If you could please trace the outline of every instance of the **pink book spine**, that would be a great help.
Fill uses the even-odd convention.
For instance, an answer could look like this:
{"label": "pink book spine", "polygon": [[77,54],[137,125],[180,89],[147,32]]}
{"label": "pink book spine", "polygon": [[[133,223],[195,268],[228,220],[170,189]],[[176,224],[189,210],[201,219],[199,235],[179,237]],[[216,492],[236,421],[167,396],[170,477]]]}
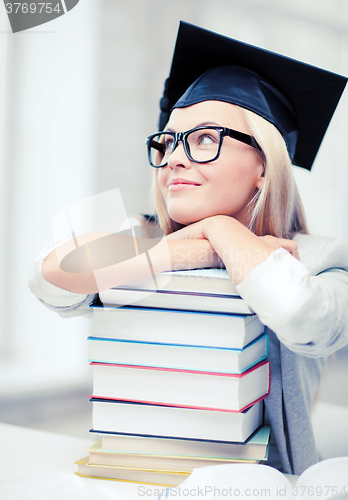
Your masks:
{"label": "pink book spine", "polygon": [[200,371],[179,369],[174,368],[156,367],[145,366],[135,365],[128,365],[113,363],[109,363],[91,362],[90,365],[93,366],[106,366],[127,368],[138,369],[153,370],[162,371],[177,372],[181,372],[191,374],[198,374],[216,376],[220,376],[237,378],[241,378],[246,375],[266,364],[269,365],[269,361],[263,360],[246,371],[240,374],[223,373],[215,372]]}

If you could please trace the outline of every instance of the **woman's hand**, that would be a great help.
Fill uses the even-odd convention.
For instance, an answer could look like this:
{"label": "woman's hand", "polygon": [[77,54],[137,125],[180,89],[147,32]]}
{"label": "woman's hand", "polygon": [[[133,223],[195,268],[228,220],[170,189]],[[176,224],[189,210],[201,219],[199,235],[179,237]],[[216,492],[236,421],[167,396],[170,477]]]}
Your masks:
{"label": "woman's hand", "polygon": [[291,240],[284,239],[271,236],[258,237],[237,220],[231,217],[222,215],[217,215],[192,224],[166,237],[173,240],[182,239],[207,239],[212,247],[224,264],[234,284],[240,284],[250,272],[269,257],[277,248],[283,248],[298,259],[297,243]]}
{"label": "woman's hand", "polygon": [[211,220],[218,216],[213,216],[215,217],[210,217],[197,222],[191,224],[185,227],[166,236],[167,240],[176,240],[197,239],[209,239],[206,233],[207,229],[207,225],[211,222]]}
{"label": "woman's hand", "polygon": [[283,248],[289,252],[294,257],[299,260],[299,255],[297,242],[296,242],[292,240],[282,238],[278,238],[270,235],[265,235],[267,236],[263,236],[259,237],[259,238],[267,243],[271,246],[277,249],[279,248]]}

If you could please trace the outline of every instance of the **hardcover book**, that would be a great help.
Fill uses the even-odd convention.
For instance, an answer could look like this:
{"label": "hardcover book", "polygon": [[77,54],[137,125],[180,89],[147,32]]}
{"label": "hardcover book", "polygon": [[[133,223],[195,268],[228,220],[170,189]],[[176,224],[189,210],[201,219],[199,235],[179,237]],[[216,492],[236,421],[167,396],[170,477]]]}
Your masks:
{"label": "hardcover book", "polygon": [[241,374],[233,374],[221,372],[191,371],[178,369],[95,363],[90,363],[93,367],[93,398],[104,398],[182,407],[233,411],[238,412],[242,411],[267,395],[270,389],[270,371],[269,362],[263,361]]}
{"label": "hardcover book", "polygon": [[242,412],[218,411],[136,403],[103,399],[92,399],[93,407],[93,432],[100,433],[115,433],[115,437],[121,434],[132,436],[140,436],[148,438],[156,437],[165,438],[179,438],[197,440],[244,443],[249,437],[262,423],[262,402],[258,402]]}
{"label": "hardcover book", "polygon": [[254,340],[263,333],[264,327],[256,315],[237,315],[222,313],[193,312],[168,309],[161,309],[130,307],[108,308],[93,306],[93,337],[116,338],[120,340],[131,340],[147,342],[158,342],[171,344],[194,345],[232,348],[241,349]]}
{"label": "hardcover book", "polygon": [[263,335],[242,349],[222,348],[217,348],[202,346],[191,346],[176,344],[165,344],[157,342],[144,342],[115,339],[108,339],[89,337],[90,355],[90,361],[99,363],[131,365],[180,369],[194,371],[202,371],[232,373],[238,374],[244,372],[257,363],[265,359],[268,354],[268,335]]}

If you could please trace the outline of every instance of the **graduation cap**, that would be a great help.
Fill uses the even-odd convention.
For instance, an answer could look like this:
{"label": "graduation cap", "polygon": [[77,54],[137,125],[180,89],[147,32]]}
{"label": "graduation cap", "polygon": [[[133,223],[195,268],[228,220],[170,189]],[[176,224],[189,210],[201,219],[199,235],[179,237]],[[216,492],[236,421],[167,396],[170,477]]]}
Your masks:
{"label": "graduation cap", "polygon": [[159,127],[163,130],[173,108],[184,107],[207,100],[217,100],[237,104],[258,114],[276,126],[281,133],[287,145],[290,156],[296,165],[310,170],[332,116],[347,82],[348,78],[215,33],[184,22],[180,23],[169,79],[166,80],[164,94],[160,102],[161,111]]}

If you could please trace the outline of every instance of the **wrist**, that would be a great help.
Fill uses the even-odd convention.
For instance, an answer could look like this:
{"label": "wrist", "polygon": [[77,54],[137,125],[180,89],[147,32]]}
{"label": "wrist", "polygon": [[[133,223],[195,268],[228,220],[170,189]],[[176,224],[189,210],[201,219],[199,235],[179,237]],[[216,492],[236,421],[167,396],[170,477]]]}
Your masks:
{"label": "wrist", "polygon": [[186,240],[169,240],[168,245],[171,258],[171,266],[172,270],[191,269],[199,268],[216,267],[220,266],[221,263],[217,255],[214,251],[208,240],[204,239],[188,239]]}
{"label": "wrist", "polygon": [[232,217],[223,215],[217,215],[212,217],[205,219],[204,224],[204,235],[207,240],[209,240],[213,248],[217,249],[216,245],[218,245],[221,237],[227,234],[232,234],[239,227],[237,226],[242,226],[237,220]]}

